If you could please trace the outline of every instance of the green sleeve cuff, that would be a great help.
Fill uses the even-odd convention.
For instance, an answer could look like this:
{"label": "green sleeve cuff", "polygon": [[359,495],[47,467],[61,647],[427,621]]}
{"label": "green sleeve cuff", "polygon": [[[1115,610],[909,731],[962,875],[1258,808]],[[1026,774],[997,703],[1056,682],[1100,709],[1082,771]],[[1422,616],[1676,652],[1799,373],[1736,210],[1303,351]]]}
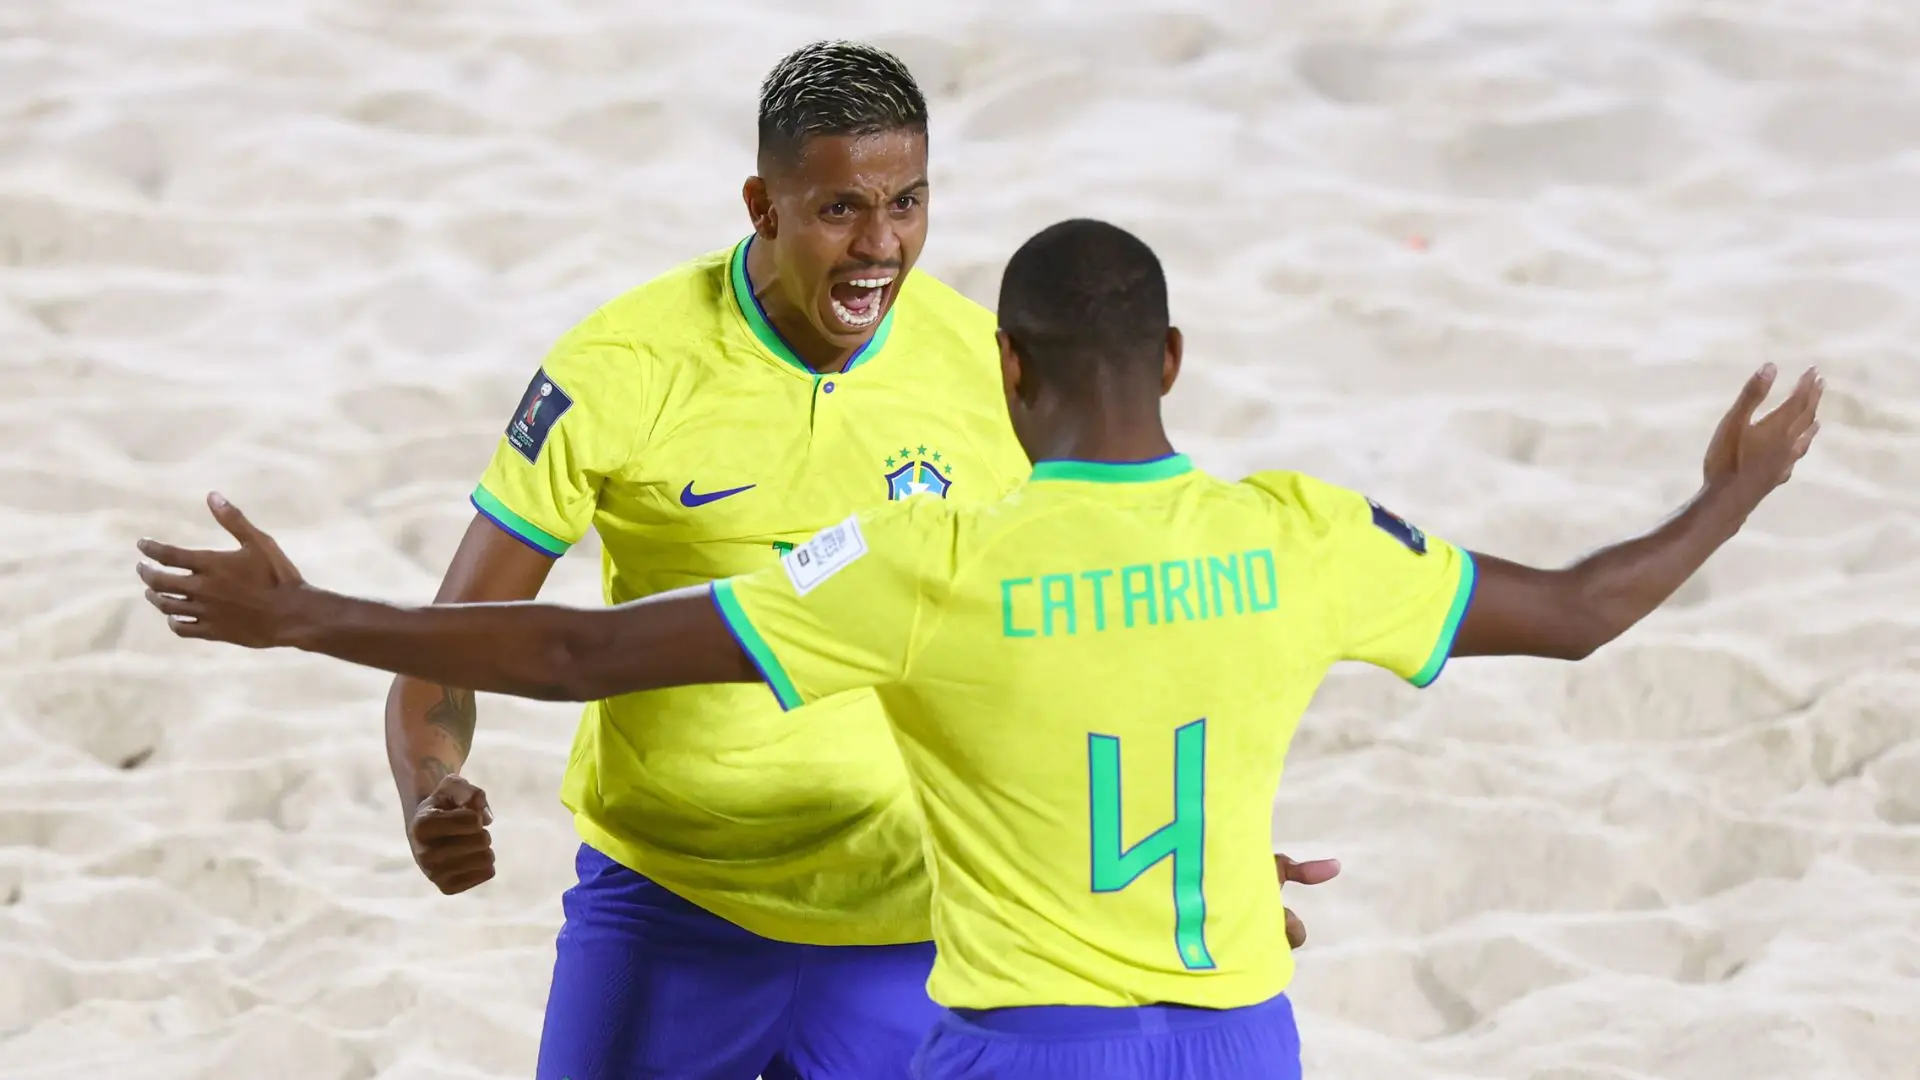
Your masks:
{"label": "green sleeve cuff", "polygon": [[1451,655],[1460,625],[1470,607],[1477,583],[1477,569],[1471,554],[1463,549],[1458,549],[1461,560],[1458,580],[1450,609],[1434,647],[1424,666],[1409,681],[1416,687],[1423,688],[1429,686],[1439,677]]}
{"label": "green sleeve cuff", "polygon": [[752,624],[739,604],[731,580],[722,579],[713,583],[711,589],[716,607],[737,642],[759,670],[783,710],[791,710],[805,704],[769,645]]}
{"label": "green sleeve cuff", "polygon": [[477,486],[470,498],[477,511],[498,527],[530,547],[548,556],[557,557],[565,554],[572,544],[543,530],[514,511],[483,486]]}

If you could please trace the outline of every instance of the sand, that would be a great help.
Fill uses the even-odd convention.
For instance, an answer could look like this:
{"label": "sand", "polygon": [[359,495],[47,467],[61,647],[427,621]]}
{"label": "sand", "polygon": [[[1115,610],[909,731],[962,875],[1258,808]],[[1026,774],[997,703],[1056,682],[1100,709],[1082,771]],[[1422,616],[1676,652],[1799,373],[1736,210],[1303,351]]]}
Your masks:
{"label": "sand", "polygon": [[[214,542],[199,497],[216,486],[249,510],[325,585],[424,600],[470,515],[464,499],[545,345],[594,305],[677,261],[740,236],[756,80],[783,51],[822,34],[868,36],[902,52],[934,98],[935,223],[924,266],[990,303],[1003,259],[1031,230],[1071,213],[1108,217],[1143,233],[1168,261],[1192,362],[1170,405],[1182,445],[1215,472],[1296,466],[1365,490],[1434,533],[1509,556],[1556,563],[1654,522],[1695,486],[1705,435],[1743,377],[1763,360],[1828,372],[1826,431],[1797,477],[1670,607],[1588,662],[1462,661],[1425,694],[1372,671],[1340,672],[1305,723],[1275,813],[1276,845],[1298,857],[1340,856],[1345,874],[1295,898],[1313,931],[1296,986],[1310,1076],[1586,1079],[1911,1078],[1920,1055],[1920,219],[1920,18],[1898,1],[1595,4],[1219,1],[1165,13],[1135,3],[627,4],[17,0],[0,8],[0,853],[0,1075],[39,1078],[388,1080],[530,1076],[574,838],[555,795],[576,709],[486,698],[471,772],[498,810],[499,879],[464,898],[440,898],[412,868],[381,748],[382,676],[311,657],[178,643],[137,601],[133,539]],[[593,602],[597,549],[563,559],[548,596]]]}

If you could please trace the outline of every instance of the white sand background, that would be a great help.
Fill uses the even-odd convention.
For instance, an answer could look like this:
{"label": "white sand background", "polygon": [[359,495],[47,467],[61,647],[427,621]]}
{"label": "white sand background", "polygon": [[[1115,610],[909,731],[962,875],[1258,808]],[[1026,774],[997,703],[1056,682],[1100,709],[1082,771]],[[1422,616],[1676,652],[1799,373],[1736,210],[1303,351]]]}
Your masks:
{"label": "white sand background", "polygon": [[[1366,490],[1435,533],[1512,557],[1558,562],[1654,522],[1696,484],[1703,439],[1741,379],[1763,360],[1829,372],[1826,431],[1798,476],[1671,606],[1587,663],[1464,661],[1424,695],[1373,672],[1340,673],[1309,715],[1276,810],[1276,843],[1298,857],[1341,856],[1344,876],[1296,899],[1314,931],[1294,989],[1314,1077],[1888,1078],[1920,1076],[1920,26],[1908,1],[1533,3],[1220,0],[1165,14],[1136,3],[510,3],[503,0],[8,0],[0,6],[0,955],[0,1075],[19,1077],[386,1079],[530,1076],[574,839],[555,796],[575,708],[485,699],[471,771],[498,808],[499,879],[472,895],[440,898],[411,866],[381,748],[382,676],[315,658],[177,643],[137,600],[135,537],[215,542],[199,498],[216,486],[253,513],[322,584],[401,598],[428,598],[469,514],[464,499],[545,345],[598,302],[742,233],[756,81],[785,50],[819,35],[865,36],[899,49],[933,98],[935,227],[923,265],[990,303],[1004,257],[1033,229],[1070,214],[1102,215],[1142,232],[1168,262],[1191,365],[1171,404],[1181,443],[1216,472],[1296,466]],[[594,601],[597,549],[564,559],[549,596]]]}

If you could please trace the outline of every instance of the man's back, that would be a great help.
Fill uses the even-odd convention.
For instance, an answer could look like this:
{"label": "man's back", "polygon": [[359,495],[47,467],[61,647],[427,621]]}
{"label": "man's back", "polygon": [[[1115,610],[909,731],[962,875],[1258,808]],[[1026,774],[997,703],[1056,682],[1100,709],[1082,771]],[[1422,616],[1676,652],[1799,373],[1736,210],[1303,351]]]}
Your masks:
{"label": "man's back", "polygon": [[906,505],[845,524],[794,552],[785,575],[764,574],[719,588],[723,608],[789,705],[852,685],[877,684],[923,807],[936,876],[935,923],[941,950],[929,989],[949,1007],[993,1008],[1034,1004],[1134,1005],[1161,1001],[1228,1008],[1267,1000],[1284,989],[1291,972],[1281,906],[1273,903],[1270,803],[1295,726],[1330,665],[1345,658],[1378,663],[1423,686],[1437,674],[1474,583],[1471,559],[1351,493],[1293,473],[1269,473],[1235,485],[1205,476],[1180,456],[1138,464],[1042,463],[1027,486],[993,507]]}

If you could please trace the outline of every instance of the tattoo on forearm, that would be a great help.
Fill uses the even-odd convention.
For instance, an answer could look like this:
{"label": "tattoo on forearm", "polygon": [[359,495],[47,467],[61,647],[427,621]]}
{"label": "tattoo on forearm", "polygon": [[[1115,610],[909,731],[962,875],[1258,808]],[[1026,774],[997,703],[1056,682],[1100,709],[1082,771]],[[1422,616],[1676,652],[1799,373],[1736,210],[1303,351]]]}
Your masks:
{"label": "tattoo on forearm", "polygon": [[452,738],[463,758],[470,752],[477,721],[477,708],[473,691],[454,688],[443,688],[443,697],[427,711],[425,718],[428,723],[443,730]]}
{"label": "tattoo on forearm", "polygon": [[418,774],[424,788],[429,791],[438,786],[440,782],[455,771],[438,757],[428,756],[418,761]]}

